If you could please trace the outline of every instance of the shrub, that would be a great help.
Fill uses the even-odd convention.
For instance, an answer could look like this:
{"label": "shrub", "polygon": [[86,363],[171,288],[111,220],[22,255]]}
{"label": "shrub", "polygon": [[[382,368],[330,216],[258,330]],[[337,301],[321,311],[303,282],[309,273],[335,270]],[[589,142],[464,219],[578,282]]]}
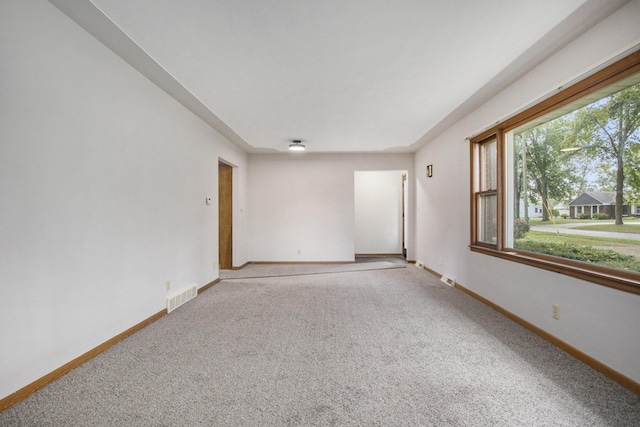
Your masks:
{"label": "shrub", "polygon": [[563,214],[560,216],[564,219],[566,219],[570,216],[567,214]]}
{"label": "shrub", "polygon": [[555,209],[552,209],[552,214],[554,217],[558,217],[560,214],[559,215],[559,210]]}
{"label": "shrub", "polygon": [[583,213],[581,214],[579,214],[578,217],[580,219],[588,219],[591,217],[587,214]]}
{"label": "shrub", "polygon": [[517,242],[516,249],[555,256],[606,266],[633,271],[640,271],[640,263],[637,258],[607,249],[602,249],[570,243],[565,243],[524,239]]}
{"label": "shrub", "polygon": [[521,218],[515,220],[513,229],[514,233],[514,238],[516,239],[520,239],[524,238],[526,234],[530,229],[530,227],[528,223],[523,219],[519,219]]}
{"label": "shrub", "polygon": [[593,217],[595,219],[602,220],[606,219],[610,219],[609,215],[604,213],[596,213],[598,214],[594,214]]}

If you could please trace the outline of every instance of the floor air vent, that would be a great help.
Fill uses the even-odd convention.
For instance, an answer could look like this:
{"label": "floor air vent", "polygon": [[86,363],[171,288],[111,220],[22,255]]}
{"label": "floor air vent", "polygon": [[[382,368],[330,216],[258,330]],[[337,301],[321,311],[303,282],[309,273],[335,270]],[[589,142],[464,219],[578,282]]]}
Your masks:
{"label": "floor air vent", "polygon": [[448,277],[444,275],[441,277],[441,281],[445,283],[450,286],[455,286],[455,279]]}
{"label": "floor air vent", "polygon": [[190,300],[197,296],[197,286],[198,285],[194,284],[189,287],[175,293],[167,297],[167,313],[169,313]]}

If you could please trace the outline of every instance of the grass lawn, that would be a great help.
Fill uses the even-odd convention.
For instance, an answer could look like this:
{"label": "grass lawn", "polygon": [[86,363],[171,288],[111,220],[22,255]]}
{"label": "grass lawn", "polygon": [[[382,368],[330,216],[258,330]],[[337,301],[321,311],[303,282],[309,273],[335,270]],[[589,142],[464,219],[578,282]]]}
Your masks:
{"label": "grass lawn", "polygon": [[592,223],[603,222],[603,220],[589,219],[584,220],[578,219],[573,219],[569,218],[565,219],[559,217],[554,219],[554,221],[548,220],[550,221],[544,221],[540,218],[529,218],[530,225],[546,225],[555,223],[558,224],[581,223]]}
{"label": "grass lawn", "polygon": [[[627,245],[633,245],[640,246],[640,240],[620,239],[616,239],[603,237],[599,237],[552,233],[532,230],[526,233],[526,239],[546,241],[557,243],[563,243],[574,244],[584,246],[618,246],[622,244]],[[591,229],[588,225],[586,228]]]}
{"label": "grass lawn", "polygon": [[573,229],[583,230],[602,231],[610,232],[629,233],[640,234],[640,225],[630,224],[617,225],[613,224],[597,224],[593,225],[588,225],[577,227],[573,227]]}

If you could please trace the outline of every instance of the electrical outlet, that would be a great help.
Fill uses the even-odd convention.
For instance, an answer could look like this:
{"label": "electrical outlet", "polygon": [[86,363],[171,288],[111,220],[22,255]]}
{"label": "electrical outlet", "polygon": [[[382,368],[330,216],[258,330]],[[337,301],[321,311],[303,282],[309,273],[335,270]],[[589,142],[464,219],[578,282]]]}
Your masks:
{"label": "electrical outlet", "polygon": [[301,249],[298,249],[297,251],[297,255],[301,255]]}
{"label": "electrical outlet", "polygon": [[443,265],[442,264],[442,258],[439,258],[438,263],[439,266]]}
{"label": "electrical outlet", "polygon": [[559,320],[560,316],[559,307],[559,305],[555,304],[553,304],[552,313],[554,319]]}
{"label": "electrical outlet", "polygon": [[166,291],[169,291],[171,289],[171,285],[170,280],[167,280],[166,283]]}

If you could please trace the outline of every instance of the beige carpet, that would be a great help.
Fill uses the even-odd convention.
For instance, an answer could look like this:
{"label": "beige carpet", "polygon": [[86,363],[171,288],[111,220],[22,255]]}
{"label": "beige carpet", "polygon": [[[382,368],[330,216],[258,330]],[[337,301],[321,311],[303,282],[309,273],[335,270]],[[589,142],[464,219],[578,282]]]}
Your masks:
{"label": "beige carpet", "polygon": [[637,396],[458,290],[447,286],[421,269],[411,267],[226,280],[22,402],[0,414],[0,426],[636,426],[640,425],[640,404]]}
{"label": "beige carpet", "polygon": [[220,270],[220,276],[221,280],[230,279],[280,277],[302,275],[307,275],[362,271],[388,269],[407,268],[407,264],[385,261],[379,262],[354,263],[340,264],[250,264],[239,270]]}

